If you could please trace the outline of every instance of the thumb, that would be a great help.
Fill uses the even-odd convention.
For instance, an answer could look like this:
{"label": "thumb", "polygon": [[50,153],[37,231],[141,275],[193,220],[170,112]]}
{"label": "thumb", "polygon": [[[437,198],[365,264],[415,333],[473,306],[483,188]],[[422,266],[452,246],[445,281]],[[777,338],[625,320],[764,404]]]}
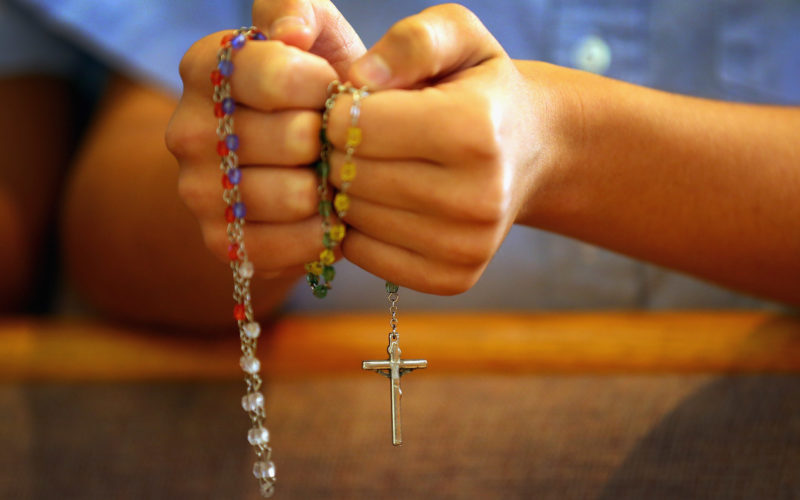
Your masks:
{"label": "thumb", "polygon": [[348,77],[357,86],[365,85],[372,90],[391,88],[411,88],[418,87],[431,80],[437,80],[459,71],[479,64],[491,58],[505,55],[504,50],[473,13],[460,5],[448,4],[429,8],[416,15],[404,19],[395,24],[365,55],[350,66]]}
{"label": "thumb", "polygon": [[355,31],[329,0],[256,0],[253,5],[253,24],[268,34],[270,38],[318,55],[327,60],[340,75],[344,75],[352,62],[365,53],[365,47]]}

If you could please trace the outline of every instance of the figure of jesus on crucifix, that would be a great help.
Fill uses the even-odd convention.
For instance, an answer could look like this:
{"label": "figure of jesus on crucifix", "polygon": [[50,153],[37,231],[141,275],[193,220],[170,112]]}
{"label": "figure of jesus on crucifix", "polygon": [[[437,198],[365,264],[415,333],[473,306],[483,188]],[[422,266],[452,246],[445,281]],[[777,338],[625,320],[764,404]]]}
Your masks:
{"label": "figure of jesus on crucifix", "polygon": [[363,361],[362,365],[362,369],[367,370],[373,370],[389,378],[391,383],[392,444],[397,446],[402,444],[402,440],[400,406],[400,402],[402,395],[402,391],[400,385],[400,377],[404,374],[413,370],[427,367],[427,360],[421,359],[401,360],[401,351],[397,340],[391,340],[387,349],[389,356],[389,360],[379,360]]}

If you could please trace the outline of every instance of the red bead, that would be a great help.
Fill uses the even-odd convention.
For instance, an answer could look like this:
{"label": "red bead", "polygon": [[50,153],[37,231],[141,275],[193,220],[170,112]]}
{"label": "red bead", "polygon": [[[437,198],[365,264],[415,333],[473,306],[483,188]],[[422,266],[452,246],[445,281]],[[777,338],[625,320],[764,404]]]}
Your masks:
{"label": "red bead", "polygon": [[229,149],[225,141],[218,141],[217,146],[217,152],[219,156],[227,156],[229,152]]}
{"label": "red bead", "polygon": [[238,258],[239,245],[235,243],[234,244],[230,244],[228,247],[228,256],[231,261],[236,261],[239,257]]}
{"label": "red bead", "polygon": [[244,305],[242,304],[236,304],[238,305],[234,306],[233,313],[234,319],[238,321],[242,321],[246,319],[246,309]]}
{"label": "red bead", "polygon": [[214,113],[215,117],[220,118],[224,117],[225,113],[221,102],[218,102],[214,104]]}
{"label": "red bead", "polygon": [[222,185],[224,189],[232,189],[234,185],[230,182],[230,180],[227,175],[228,174],[223,174],[222,179]]}
{"label": "red bead", "polygon": [[225,46],[229,44],[234,37],[236,35],[232,34],[228,34],[224,36],[223,36],[220,43],[221,46]]}
{"label": "red bead", "polygon": [[235,218],[234,212],[232,206],[228,206],[225,211],[225,218],[226,222],[230,223],[234,222]]}
{"label": "red bead", "polygon": [[219,70],[218,69],[213,71],[212,70],[210,77],[211,81],[215,86],[220,85],[221,81],[222,82],[223,78]]}

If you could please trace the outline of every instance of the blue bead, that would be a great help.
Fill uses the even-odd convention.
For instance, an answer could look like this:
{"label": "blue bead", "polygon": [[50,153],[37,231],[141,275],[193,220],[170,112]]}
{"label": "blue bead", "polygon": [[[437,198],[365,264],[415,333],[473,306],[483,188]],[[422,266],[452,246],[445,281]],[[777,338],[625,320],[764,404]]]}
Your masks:
{"label": "blue bead", "polygon": [[254,35],[253,39],[262,41],[267,39],[265,35],[263,33],[259,32],[258,32]]}
{"label": "blue bead", "polygon": [[233,72],[233,65],[232,61],[228,60],[221,60],[218,64],[218,68],[221,75],[227,78],[231,76]]}
{"label": "blue bead", "polygon": [[246,38],[244,34],[239,34],[231,40],[231,46],[232,48],[237,50],[244,46],[245,42],[246,42]]}
{"label": "blue bead", "polygon": [[240,183],[242,174],[241,172],[242,171],[237,168],[233,168],[228,171],[227,175],[229,180],[232,184],[236,185]]}
{"label": "blue bead", "polygon": [[235,103],[233,99],[231,98],[225,98],[222,102],[222,108],[224,113],[227,114],[231,114],[234,112],[235,108]]}
{"label": "blue bead", "polygon": [[226,145],[230,151],[235,151],[238,149],[239,145],[239,141],[238,136],[234,134],[229,134],[231,135],[226,136],[225,141]]}
{"label": "blue bead", "polygon": [[244,218],[246,214],[246,208],[244,203],[242,202],[236,202],[233,206],[233,210],[235,218]]}

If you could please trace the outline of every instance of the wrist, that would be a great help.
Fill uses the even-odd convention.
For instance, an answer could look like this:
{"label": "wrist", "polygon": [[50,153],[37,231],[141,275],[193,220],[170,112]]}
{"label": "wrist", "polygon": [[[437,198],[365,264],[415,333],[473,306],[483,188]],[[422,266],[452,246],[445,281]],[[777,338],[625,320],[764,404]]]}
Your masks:
{"label": "wrist", "polygon": [[528,145],[521,167],[527,174],[521,177],[528,179],[527,192],[515,222],[533,227],[551,228],[558,219],[578,210],[584,199],[578,188],[584,181],[580,172],[585,169],[592,158],[590,140],[592,123],[597,120],[598,109],[587,110],[585,103],[584,89],[592,84],[585,79],[606,81],[606,79],[574,70],[540,62],[530,61],[515,61],[516,66],[525,79],[530,105],[529,110],[532,126],[523,141]]}

